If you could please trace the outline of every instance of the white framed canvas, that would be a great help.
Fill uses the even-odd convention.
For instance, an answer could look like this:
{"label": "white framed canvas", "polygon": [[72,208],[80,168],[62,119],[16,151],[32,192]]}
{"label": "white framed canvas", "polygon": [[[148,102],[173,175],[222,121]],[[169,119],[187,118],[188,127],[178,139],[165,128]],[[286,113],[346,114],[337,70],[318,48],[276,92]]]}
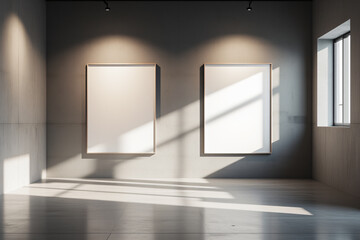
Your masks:
{"label": "white framed canvas", "polygon": [[203,125],[204,129],[203,139],[204,143],[204,154],[224,155],[229,154],[233,155],[260,154],[271,154],[271,148],[271,80],[272,64],[204,64],[204,110],[203,117],[204,121]]}
{"label": "white framed canvas", "polygon": [[155,148],[156,105],[156,64],[87,64],[87,84],[86,89],[87,115],[86,119],[87,125],[87,154],[155,154]]}

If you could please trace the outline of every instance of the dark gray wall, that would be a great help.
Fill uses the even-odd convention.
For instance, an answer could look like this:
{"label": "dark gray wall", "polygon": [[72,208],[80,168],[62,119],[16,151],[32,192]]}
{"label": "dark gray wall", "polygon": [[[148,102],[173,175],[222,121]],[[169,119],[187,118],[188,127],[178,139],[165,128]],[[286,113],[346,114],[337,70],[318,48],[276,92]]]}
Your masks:
{"label": "dark gray wall", "polygon": [[[314,0],[314,30],[313,45],[316,50],[316,43],[318,38],[349,19],[351,19],[351,112],[351,124],[350,128],[336,127],[317,127],[316,118],[317,81],[316,76],[316,71],[314,71],[314,100],[313,143],[313,147],[314,175],[315,179],[342,190],[355,195],[360,196],[360,134],[360,80],[360,68],[358,67],[360,60],[360,17],[359,13],[360,9],[360,2],[356,0],[344,0],[340,1],[334,0]],[[316,51],[314,51],[314,62],[316,65]]]}
{"label": "dark gray wall", "polygon": [[[312,7],[311,2],[275,2],[257,1],[253,3],[254,11],[250,15],[246,10],[247,2],[190,2],[110,2],[112,12],[106,13],[102,2],[47,2],[47,149],[48,177],[114,177],[118,178],[167,177],[207,177],[310,178],[312,172],[311,155],[312,88],[311,83],[312,64],[311,51]],[[105,156],[90,157],[84,154],[85,132],[85,67],[87,63],[157,63],[160,68],[160,79],[158,91],[157,148],[156,154],[150,157],[127,157]],[[223,157],[206,157],[200,155],[200,88],[201,66],[205,63],[273,63],[273,154],[261,156]]]}
{"label": "dark gray wall", "polygon": [[0,0],[0,7],[0,193],[7,192],[40,179],[45,168],[46,162],[46,98],[45,33],[45,0]]}

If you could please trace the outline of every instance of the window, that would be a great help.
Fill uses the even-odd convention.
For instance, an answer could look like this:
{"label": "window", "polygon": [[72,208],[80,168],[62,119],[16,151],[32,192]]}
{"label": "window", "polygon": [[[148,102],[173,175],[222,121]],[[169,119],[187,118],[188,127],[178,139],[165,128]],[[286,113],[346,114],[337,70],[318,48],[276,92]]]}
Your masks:
{"label": "window", "polygon": [[349,19],[318,38],[317,45],[317,109],[317,127],[348,126],[350,125],[350,75],[350,44],[351,20]]}
{"label": "window", "polygon": [[351,36],[349,32],[335,39],[333,43],[334,55],[334,125],[350,125],[350,42]]}

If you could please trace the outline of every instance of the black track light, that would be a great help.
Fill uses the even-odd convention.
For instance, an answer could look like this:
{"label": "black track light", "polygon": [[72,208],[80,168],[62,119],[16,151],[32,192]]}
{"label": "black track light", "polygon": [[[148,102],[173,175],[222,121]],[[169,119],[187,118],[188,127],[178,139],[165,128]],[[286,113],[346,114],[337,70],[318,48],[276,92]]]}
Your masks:
{"label": "black track light", "polygon": [[105,6],[106,4],[105,11],[108,12],[110,11],[110,8],[108,2],[105,0],[104,0]]}
{"label": "black track light", "polygon": [[253,10],[251,6],[252,2],[252,0],[250,0],[249,3],[248,8],[247,6],[247,11],[250,12]]}

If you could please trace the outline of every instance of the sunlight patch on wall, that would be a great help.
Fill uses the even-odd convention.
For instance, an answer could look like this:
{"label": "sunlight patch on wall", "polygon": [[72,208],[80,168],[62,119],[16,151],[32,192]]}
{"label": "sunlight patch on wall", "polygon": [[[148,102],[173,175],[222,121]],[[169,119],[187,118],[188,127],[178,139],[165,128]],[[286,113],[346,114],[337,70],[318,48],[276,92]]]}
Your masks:
{"label": "sunlight patch on wall", "polygon": [[4,193],[7,193],[30,183],[30,155],[28,154],[23,154],[25,155],[21,155],[8,158],[5,158],[3,164],[3,179]]}
{"label": "sunlight patch on wall", "polygon": [[41,174],[41,179],[46,179],[47,178],[46,169],[42,169]]}

